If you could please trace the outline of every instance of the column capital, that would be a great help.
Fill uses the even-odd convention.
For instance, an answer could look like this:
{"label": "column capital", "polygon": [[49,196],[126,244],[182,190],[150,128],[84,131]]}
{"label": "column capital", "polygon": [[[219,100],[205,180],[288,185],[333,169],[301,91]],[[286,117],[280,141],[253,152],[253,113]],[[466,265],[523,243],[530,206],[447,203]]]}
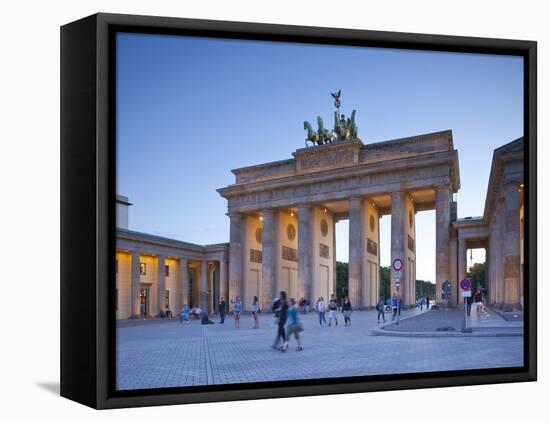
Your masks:
{"label": "column capital", "polygon": [[300,203],[298,204],[297,205],[298,209],[311,209],[313,206],[313,204],[309,203]]}

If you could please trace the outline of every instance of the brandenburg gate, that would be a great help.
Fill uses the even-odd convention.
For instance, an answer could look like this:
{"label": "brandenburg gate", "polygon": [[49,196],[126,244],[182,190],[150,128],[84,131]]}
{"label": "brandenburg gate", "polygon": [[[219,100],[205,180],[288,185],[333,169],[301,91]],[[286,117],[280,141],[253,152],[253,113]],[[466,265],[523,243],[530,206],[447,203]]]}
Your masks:
{"label": "brandenburg gate", "polygon": [[[398,258],[404,263],[400,276],[400,293],[404,305],[413,305],[415,301],[416,235],[415,216],[418,211],[436,209],[436,299],[441,299],[441,283],[448,280],[456,288],[456,239],[452,239],[451,223],[456,210],[452,195],[460,189],[458,154],[454,148],[451,130],[365,145],[351,130],[340,139],[324,143],[318,138],[307,136],[315,145],[296,150],[289,159],[232,170],[236,182],[217,191],[227,200],[230,223],[229,268],[229,298],[241,297],[247,309],[254,296],[258,296],[264,309],[268,309],[280,290],[285,290],[294,298],[307,298],[313,304],[321,295],[326,301],[336,290],[336,258],[335,225],[338,220],[349,219],[349,269],[348,292],[354,307],[373,307],[378,300],[380,281],[380,235],[379,223],[381,216],[391,214],[391,260]],[[395,273],[392,269],[391,290],[396,292]]]}

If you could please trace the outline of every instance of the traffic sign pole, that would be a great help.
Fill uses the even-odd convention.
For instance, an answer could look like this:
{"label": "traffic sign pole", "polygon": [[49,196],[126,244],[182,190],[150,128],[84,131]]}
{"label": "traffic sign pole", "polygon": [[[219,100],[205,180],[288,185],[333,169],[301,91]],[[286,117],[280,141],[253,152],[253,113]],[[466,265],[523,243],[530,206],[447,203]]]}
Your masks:
{"label": "traffic sign pole", "polygon": [[467,278],[460,281],[460,287],[462,291],[462,296],[464,299],[464,317],[463,332],[471,332],[472,330],[468,326],[468,318],[467,314],[468,302],[468,298],[471,297],[471,281]]}

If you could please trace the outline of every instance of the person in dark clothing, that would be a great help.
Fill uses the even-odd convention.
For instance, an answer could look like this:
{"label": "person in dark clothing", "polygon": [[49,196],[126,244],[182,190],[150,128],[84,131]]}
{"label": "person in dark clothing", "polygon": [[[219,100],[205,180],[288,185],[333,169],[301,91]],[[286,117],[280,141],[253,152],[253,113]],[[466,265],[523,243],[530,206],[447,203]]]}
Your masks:
{"label": "person in dark clothing", "polygon": [[345,296],[343,304],[342,309],[344,317],[344,326],[347,326],[351,324],[351,318],[352,306],[349,297]]}
{"label": "person in dark clothing", "polygon": [[286,341],[286,334],[285,325],[287,320],[288,312],[287,295],[285,291],[281,291],[279,296],[278,307],[276,310],[274,310],[278,318],[278,322],[277,333],[275,340],[272,346],[273,349],[277,349],[281,340],[283,346]]}
{"label": "person in dark clothing", "polygon": [[430,310],[430,298],[428,297],[426,297],[426,309],[429,310]]}
{"label": "person in dark clothing", "polygon": [[471,312],[472,304],[473,301],[472,296],[468,296],[470,297],[466,297],[467,315],[469,317]]}
{"label": "person in dark clothing", "polygon": [[221,297],[219,302],[218,305],[218,311],[220,318],[220,324],[224,324],[225,317],[226,313],[226,303],[224,297]]}

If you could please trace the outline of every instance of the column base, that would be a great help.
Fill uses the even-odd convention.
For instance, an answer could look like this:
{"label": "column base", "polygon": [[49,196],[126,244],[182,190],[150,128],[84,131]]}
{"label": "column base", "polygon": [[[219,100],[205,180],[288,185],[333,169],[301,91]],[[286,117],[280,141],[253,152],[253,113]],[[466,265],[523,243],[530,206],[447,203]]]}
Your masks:
{"label": "column base", "polygon": [[523,311],[523,308],[520,303],[499,303],[492,306],[499,311],[504,312],[508,312]]}

